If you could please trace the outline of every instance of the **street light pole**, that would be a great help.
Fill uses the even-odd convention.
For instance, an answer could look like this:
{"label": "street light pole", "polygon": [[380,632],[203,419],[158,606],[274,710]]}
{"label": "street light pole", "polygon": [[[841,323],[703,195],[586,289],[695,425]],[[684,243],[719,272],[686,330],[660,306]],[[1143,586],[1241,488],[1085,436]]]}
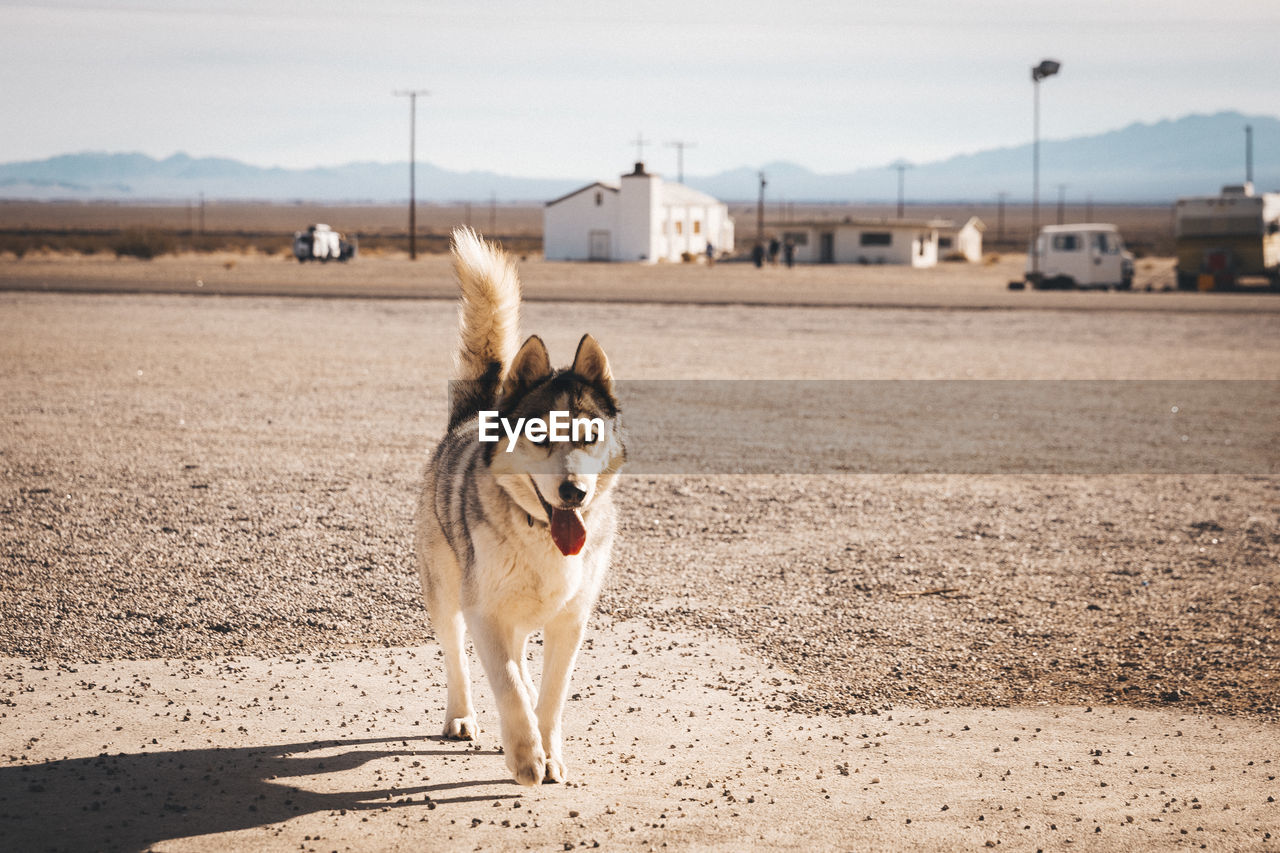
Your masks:
{"label": "street light pole", "polygon": [[410,162],[409,227],[409,251],[411,260],[416,259],[416,177],[415,173],[416,161],[416,101],[418,96],[430,94],[427,90],[401,90],[393,92],[393,96],[407,96],[410,100]]}
{"label": "street light pole", "polygon": [[1033,83],[1034,97],[1033,166],[1032,231],[1032,278],[1039,276],[1039,247],[1038,243],[1039,221],[1039,142],[1040,116],[1040,81],[1059,72],[1061,65],[1057,61],[1045,59],[1031,69]]}

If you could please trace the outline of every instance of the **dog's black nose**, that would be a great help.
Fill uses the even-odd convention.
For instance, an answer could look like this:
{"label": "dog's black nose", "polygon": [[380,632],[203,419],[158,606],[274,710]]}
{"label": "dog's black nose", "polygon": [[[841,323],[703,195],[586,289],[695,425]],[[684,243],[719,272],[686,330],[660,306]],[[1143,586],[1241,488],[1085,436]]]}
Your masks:
{"label": "dog's black nose", "polygon": [[573,506],[580,505],[583,499],[586,495],[587,491],[571,481],[566,480],[560,484],[558,490],[559,496],[566,505]]}

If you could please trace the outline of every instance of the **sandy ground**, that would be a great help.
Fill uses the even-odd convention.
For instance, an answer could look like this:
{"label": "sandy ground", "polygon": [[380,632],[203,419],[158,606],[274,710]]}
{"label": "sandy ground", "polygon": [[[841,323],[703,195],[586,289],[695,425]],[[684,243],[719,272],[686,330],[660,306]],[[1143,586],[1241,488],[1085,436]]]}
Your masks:
{"label": "sandy ground", "polygon": [[[1007,282],[1022,278],[1026,256],[1010,253],[993,264],[944,263],[927,270],[911,270],[890,266],[818,265],[756,269],[745,263],[640,265],[545,262],[537,257],[527,258],[521,267],[527,300],[626,303],[945,308],[970,309],[1147,310],[1207,312],[1274,312],[1280,302],[1267,293],[1212,294],[1163,292],[1173,285],[1173,260],[1167,257],[1139,260],[1133,293],[1086,291],[1008,291]],[[162,256],[149,261],[108,256],[30,255],[19,260],[0,258],[0,290],[28,290],[246,295],[320,295],[348,297],[453,299],[455,293],[449,261],[444,255],[366,257],[349,264],[299,264],[290,256],[227,253]]]}
{"label": "sandy ground", "polygon": [[[443,697],[413,572],[408,520],[422,461],[441,428],[454,310],[448,302],[11,293],[0,295],[0,655],[0,827],[26,847],[333,849],[563,846],[784,847],[1047,847],[1270,849],[1274,842],[1280,670],[1276,565],[1280,562],[1280,480],[1264,475],[629,477],[619,492],[623,523],[613,572],[567,714],[574,784],[527,791],[507,782],[491,736],[474,749],[435,741]],[[1261,297],[1211,297],[1148,310],[1096,311],[1116,294],[1020,294],[1076,298],[1091,310],[943,310],[534,302],[524,325],[545,335],[556,360],[567,359],[583,329],[598,335],[624,378],[1275,378],[1280,372],[1277,303]],[[1147,306],[1181,295],[1133,294]],[[673,286],[654,275],[626,287]],[[485,687],[482,728],[495,729]],[[903,278],[882,285],[938,291]]]}
{"label": "sandy ground", "polygon": [[486,684],[478,689],[481,737],[475,745],[442,741],[436,733],[444,708],[434,646],[291,657],[63,664],[0,663],[5,718],[0,784],[0,828],[10,849],[200,850],[649,849],[1083,849],[1088,850],[1273,849],[1280,818],[1275,777],[1280,758],[1275,725],[1166,711],[1040,706],[1011,709],[904,710],[867,716],[815,717],[776,711],[773,705],[796,677],[711,636],[666,631],[648,624],[600,621],[582,657],[565,727],[574,782],[528,790],[509,781],[496,744],[496,713]]}

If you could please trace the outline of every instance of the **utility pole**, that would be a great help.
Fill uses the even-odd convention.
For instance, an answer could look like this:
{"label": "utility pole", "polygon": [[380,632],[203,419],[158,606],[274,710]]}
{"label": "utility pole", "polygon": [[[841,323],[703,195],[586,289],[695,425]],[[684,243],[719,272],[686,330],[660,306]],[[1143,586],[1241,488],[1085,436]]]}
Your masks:
{"label": "utility pole", "polygon": [[205,210],[206,212],[205,196],[203,191],[201,191],[199,197],[199,232],[202,236],[205,232]]}
{"label": "utility pole", "polygon": [[677,182],[682,184],[684,183],[683,168],[683,157],[685,149],[696,147],[696,143],[681,140],[673,141],[667,143],[668,147],[673,147],[677,149],[677,162],[678,166],[677,175]]}
{"label": "utility pole", "polygon": [[912,168],[912,164],[901,159],[890,165],[890,168],[896,169],[898,173],[898,189],[897,212],[897,218],[901,220],[904,216],[904,174],[907,169]]}
{"label": "utility pole", "polygon": [[759,191],[757,209],[757,243],[763,243],[764,200],[764,193],[767,182],[764,172],[758,172],[759,186]]}
{"label": "utility pole", "polygon": [[411,260],[416,259],[416,178],[415,174],[416,160],[416,101],[418,97],[428,95],[428,91],[424,89],[398,90],[393,92],[393,96],[401,96],[408,97],[410,101],[410,145],[409,231],[409,250]]}
{"label": "utility pole", "polygon": [[1065,212],[1065,191],[1068,184],[1057,184],[1058,193],[1057,214],[1057,224],[1060,225],[1064,224],[1065,220],[1064,216]]}
{"label": "utility pole", "polygon": [[997,193],[998,204],[997,219],[997,243],[1003,243],[1005,236],[1005,204],[1008,194],[1005,190]]}
{"label": "utility pole", "polygon": [[1252,129],[1251,125],[1245,125],[1246,143],[1246,183],[1252,183],[1253,177],[1253,158],[1252,135]]}

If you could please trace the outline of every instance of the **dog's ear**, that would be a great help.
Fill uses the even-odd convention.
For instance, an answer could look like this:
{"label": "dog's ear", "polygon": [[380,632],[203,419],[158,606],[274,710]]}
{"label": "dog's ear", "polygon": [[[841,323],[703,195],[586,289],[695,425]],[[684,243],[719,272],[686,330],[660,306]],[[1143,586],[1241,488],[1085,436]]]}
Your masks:
{"label": "dog's ear", "polygon": [[613,377],[607,356],[597,341],[589,334],[585,334],[580,341],[571,370],[577,376],[587,381],[600,386],[611,394]]}
{"label": "dog's ear", "polygon": [[510,396],[521,389],[530,387],[553,373],[547,350],[543,341],[536,335],[532,335],[524,343],[514,358],[503,381],[502,392],[504,396]]}

